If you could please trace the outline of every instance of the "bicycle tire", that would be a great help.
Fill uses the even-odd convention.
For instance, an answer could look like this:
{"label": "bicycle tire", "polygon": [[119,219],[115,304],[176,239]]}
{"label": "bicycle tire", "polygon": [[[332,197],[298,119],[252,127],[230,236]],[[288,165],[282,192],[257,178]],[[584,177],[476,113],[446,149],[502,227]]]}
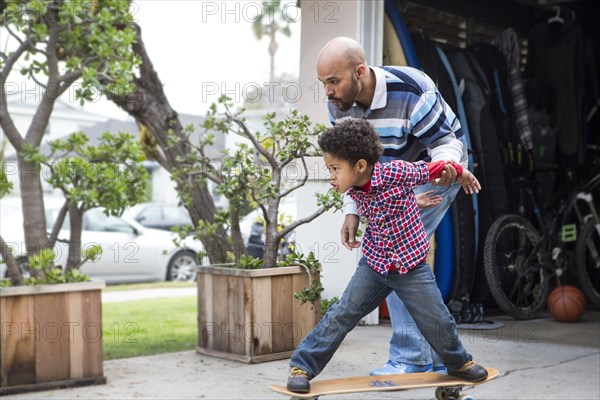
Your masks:
{"label": "bicycle tire", "polygon": [[582,291],[590,303],[595,306],[600,306],[600,234],[596,228],[595,221],[591,219],[584,227],[579,234],[576,244],[575,263],[575,272]]}
{"label": "bicycle tire", "polygon": [[546,258],[543,249],[538,249],[529,266],[524,263],[540,239],[540,235],[530,222],[522,216],[514,214],[508,214],[497,219],[491,226],[486,236],[484,247],[484,267],[486,279],[491,293],[498,305],[505,313],[518,320],[535,318],[544,309],[550,286],[546,270],[541,266]]}

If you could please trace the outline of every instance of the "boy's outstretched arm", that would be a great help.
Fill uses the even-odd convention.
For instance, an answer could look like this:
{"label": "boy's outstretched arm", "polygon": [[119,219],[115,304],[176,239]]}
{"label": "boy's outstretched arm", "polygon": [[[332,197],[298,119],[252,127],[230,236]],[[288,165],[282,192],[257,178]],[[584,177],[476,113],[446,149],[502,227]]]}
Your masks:
{"label": "boy's outstretched arm", "polygon": [[437,179],[439,179],[442,174],[450,170],[456,173],[456,181],[462,186],[465,193],[470,194],[479,193],[481,186],[476,177],[469,171],[461,166],[461,165],[454,162],[436,161],[427,164],[430,175],[430,179],[433,183]]}

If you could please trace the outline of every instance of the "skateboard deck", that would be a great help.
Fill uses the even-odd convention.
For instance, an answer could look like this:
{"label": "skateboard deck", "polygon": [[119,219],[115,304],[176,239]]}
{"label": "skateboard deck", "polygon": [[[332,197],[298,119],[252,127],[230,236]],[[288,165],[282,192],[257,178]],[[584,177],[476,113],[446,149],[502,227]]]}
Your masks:
{"label": "skateboard deck", "polygon": [[312,399],[320,396],[383,391],[395,391],[421,388],[436,387],[436,399],[466,399],[472,397],[466,396],[460,396],[460,390],[465,387],[471,387],[485,383],[497,377],[499,373],[495,368],[487,368],[488,376],[485,380],[477,382],[471,382],[458,378],[433,372],[375,376],[362,376],[336,379],[316,380],[311,382],[311,392],[303,394],[288,391],[285,386],[273,384],[269,388],[278,393],[289,396],[295,399]]}

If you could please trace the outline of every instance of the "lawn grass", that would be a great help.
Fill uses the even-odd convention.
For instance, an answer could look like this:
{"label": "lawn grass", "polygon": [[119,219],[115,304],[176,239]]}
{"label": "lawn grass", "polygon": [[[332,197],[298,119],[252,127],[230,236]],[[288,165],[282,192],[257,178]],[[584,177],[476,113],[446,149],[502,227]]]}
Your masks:
{"label": "lawn grass", "polygon": [[107,360],[189,350],[195,349],[197,342],[197,299],[195,295],[186,297],[149,299],[121,302],[107,303],[103,304],[103,335],[104,359]]}
{"label": "lawn grass", "polygon": [[162,288],[170,288],[191,287],[195,287],[198,283],[191,281],[167,281],[165,282],[136,283],[134,284],[124,284],[108,285],[102,290],[106,292],[133,290],[147,289]]}

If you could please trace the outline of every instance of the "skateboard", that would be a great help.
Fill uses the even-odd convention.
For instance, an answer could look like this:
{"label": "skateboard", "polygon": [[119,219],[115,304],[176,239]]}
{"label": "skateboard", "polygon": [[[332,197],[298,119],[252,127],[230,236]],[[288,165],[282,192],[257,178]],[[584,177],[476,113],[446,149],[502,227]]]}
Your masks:
{"label": "skateboard", "polygon": [[471,382],[458,378],[433,372],[374,376],[362,376],[336,379],[316,380],[311,382],[311,392],[303,394],[288,391],[285,386],[272,384],[269,388],[278,393],[289,396],[293,399],[317,399],[321,396],[367,392],[388,391],[395,391],[422,388],[436,387],[435,396],[437,400],[475,400],[472,396],[459,393],[466,387],[471,387],[485,383],[497,377],[499,373],[495,368],[486,368],[489,376],[484,380],[477,382]]}

